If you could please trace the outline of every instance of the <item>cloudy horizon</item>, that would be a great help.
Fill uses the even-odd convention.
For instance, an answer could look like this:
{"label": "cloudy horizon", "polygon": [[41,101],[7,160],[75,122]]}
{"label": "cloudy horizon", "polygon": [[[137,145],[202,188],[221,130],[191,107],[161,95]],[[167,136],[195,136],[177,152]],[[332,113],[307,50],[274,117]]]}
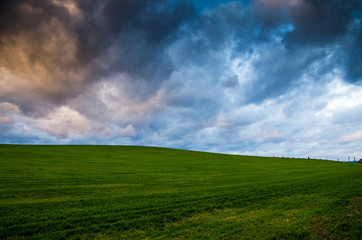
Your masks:
{"label": "cloudy horizon", "polygon": [[304,157],[345,160],[362,157],[362,2],[358,0],[264,0],[224,1],[158,0],[152,1],[130,0],[63,0],[4,0],[0,4],[0,144],[88,144],[157,146],[224,153],[267,156]]}

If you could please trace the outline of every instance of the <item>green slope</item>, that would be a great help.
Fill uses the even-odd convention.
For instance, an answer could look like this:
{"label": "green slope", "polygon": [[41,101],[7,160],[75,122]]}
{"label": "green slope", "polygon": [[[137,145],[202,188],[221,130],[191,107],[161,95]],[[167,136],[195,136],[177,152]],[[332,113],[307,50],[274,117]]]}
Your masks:
{"label": "green slope", "polygon": [[362,232],[361,226],[362,192],[362,164],[300,159],[286,159],[228,155],[148,147],[120,146],[30,146],[0,145],[0,239],[136,239],[352,239],[360,239]]}

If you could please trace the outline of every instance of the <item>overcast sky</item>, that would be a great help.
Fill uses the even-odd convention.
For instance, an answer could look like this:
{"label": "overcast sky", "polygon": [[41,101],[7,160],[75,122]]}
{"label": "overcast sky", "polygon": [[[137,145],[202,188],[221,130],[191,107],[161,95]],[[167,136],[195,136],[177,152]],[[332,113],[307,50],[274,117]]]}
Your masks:
{"label": "overcast sky", "polygon": [[59,144],[102,144],[159,146],[195,150],[265,156],[311,157],[333,159],[362,158],[362,0],[251,0],[245,1],[117,0],[2,0],[0,4],[0,143]]}

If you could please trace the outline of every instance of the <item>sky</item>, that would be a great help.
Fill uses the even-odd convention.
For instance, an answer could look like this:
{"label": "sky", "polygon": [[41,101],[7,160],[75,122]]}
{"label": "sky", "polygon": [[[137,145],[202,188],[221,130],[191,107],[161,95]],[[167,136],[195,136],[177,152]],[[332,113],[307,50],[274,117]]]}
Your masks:
{"label": "sky", "polygon": [[156,146],[225,153],[265,156],[306,157],[341,160],[362,158],[362,0],[249,0],[245,1],[135,0],[2,0],[0,4],[0,143],[15,144],[88,144]]}

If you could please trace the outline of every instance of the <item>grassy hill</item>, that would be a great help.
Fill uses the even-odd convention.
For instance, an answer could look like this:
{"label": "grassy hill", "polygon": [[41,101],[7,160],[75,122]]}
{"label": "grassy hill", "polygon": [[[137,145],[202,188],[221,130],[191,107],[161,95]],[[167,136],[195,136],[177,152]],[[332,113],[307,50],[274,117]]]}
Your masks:
{"label": "grassy hill", "polygon": [[0,145],[0,239],[158,239],[360,239],[362,232],[362,164],[314,160],[272,158],[228,155],[149,147],[121,146],[30,146]]}

